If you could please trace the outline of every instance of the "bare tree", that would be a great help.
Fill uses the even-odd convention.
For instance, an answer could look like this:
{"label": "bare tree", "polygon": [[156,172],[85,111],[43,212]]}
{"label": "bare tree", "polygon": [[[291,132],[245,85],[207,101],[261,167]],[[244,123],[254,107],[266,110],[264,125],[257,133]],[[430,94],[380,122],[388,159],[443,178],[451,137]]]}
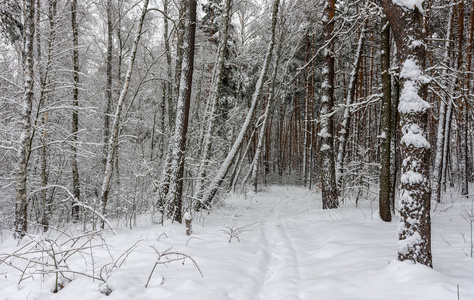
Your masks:
{"label": "bare tree", "polygon": [[[142,32],[143,25],[147,11],[149,0],[145,0],[143,6],[140,18],[138,24],[137,31],[129,58],[129,64],[123,85],[117,104],[116,110],[114,116],[114,120],[110,137],[108,143],[108,150],[104,177],[102,185],[101,197],[102,213],[105,216],[108,197],[110,190],[110,185],[117,147],[118,147],[118,143],[120,128],[120,121],[122,110],[129,87],[134,64]],[[102,228],[104,228],[104,222],[102,222]]]}
{"label": "bare tree", "polygon": [[274,0],[272,10],[271,36],[269,44],[262,68],[252,97],[252,102],[243,125],[232,147],[211,183],[207,191],[203,196],[202,203],[207,207],[209,207],[220,186],[224,180],[231,166],[242,143],[245,134],[253,117],[258,100],[263,89],[264,80],[266,76],[272,57],[275,40],[275,34],[280,0]]}
{"label": "bare tree", "polygon": [[20,140],[20,148],[18,152],[16,183],[15,228],[14,237],[19,240],[26,234],[28,225],[27,212],[27,174],[30,151],[31,143],[31,116],[34,93],[33,89],[34,81],[34,71],[33,52],[35,25],[35,0],[23,0],[23,18],[24,22],[23,27],[22,60],[24,76],[24,91],[22,99],[22,113],[21,117],[22,125]]}
{"label": "bare tree", "polygon": [[[204,182],[206,175],[206,169],[210,158],[210,154],[212,143],[212,131],[214,127],[215,116],[217,109],[217,102],[220,97],[220,93],[222,81],[225,59],[225,55],[227,47],[228,39],[229,24],[231,18],[232,0],[225,0],[225,10],[223,18],[222,27],[220,34],[219,46],[218,46],[216,63],[214,67],[208,104],[209,102],[209,110],[203,135],[201,160],[198,173],[198,181],[196,189],[197,191],[196,197],[201,199],[204,189]],[[200,206],[200,201],[197,205]]]}

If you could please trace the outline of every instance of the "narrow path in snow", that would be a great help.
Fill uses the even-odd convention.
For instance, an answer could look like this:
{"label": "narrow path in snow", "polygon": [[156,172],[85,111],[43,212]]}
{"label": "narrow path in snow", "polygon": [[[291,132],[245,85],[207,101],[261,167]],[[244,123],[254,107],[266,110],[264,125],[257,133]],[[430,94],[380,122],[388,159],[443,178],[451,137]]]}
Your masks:
{"label": "narrow path in snow", "polygon": [[[266,262],[266,269],[262,283],[262,287],[259,296],[260,299],[303,299],[299,294],[298,284],[301,280],[300,261],[293,240],[291,233],[294,229],[294,224],[288,225],[286,219],[295,217],[295,213],[291,207],[295,200],[286,191],[283,196],[275,199],[273,210],[265,222],[262,227],[262,237],[266,246],[267,253]],[[291,228],[289,235],[287,227]]]}

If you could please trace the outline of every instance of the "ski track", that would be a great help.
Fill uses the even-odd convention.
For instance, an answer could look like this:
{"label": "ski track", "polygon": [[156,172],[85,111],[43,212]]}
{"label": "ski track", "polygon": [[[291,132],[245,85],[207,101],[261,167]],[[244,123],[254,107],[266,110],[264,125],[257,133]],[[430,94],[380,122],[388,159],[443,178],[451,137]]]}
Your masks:
{"label": "ski track", "polygon": [[285,193],[284,199],[278,197],[275,202],[275,208],[272,213],[270,218],[262,225],[262,235],[270,258],[266,260],[266,270],[264,273],[262,286],[259,295],[259,299],[263,300],[268,299],[303,299],[299,293],[298,283],[301,281],[300,260],[294,246],[293,237],[288,234],[286,219],[294,216],[289,215],[282,218],[283,211],[288,211],[290,199],[292,200],[291,196]]}

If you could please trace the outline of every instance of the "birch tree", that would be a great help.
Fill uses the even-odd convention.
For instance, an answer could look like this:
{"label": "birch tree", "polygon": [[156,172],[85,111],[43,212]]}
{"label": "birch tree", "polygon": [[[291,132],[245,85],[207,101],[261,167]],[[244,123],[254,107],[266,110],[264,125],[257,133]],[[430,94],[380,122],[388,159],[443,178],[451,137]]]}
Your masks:
{"label": "birch tree", "polygon": [[[72,130],[71,161],[71,165],[73,185],[74,202],[79,201],[80,199],[80,183],[78,166],[77,155],[78,134],[79,128],[79,116],[78,111],[79,103],[78,99],[79,89],[79,72],[78,37],[78,25],[76,20],[77,12],[77,0],[72,0],[71,5],[71,19],[73,46],[73,53],[72,57],[73,61],[73,96],[72,103],[73,107],[72,120]],[[74,221],[79,220],[79,206],[73,204],[72,211],[72,216]]]}
{"label": "birch tree", "polygon": [[[127,94],[129,87],[134,64],[142,32],[143,25],[147,11],[149,0],[144,0],[143,6],[140,18],[138,24],[137,31],[130,54],[128,68],[116,107],[112,129],[108,143],[108,149],[104,176],[102,186],[101,197],[102,215],[105,216],[108,197],[110,190],[110,185],[118,143],[120,128],[120,121],[122,110]],[[102,222],[102,228],[104,228],[104,222]]]}
{"label": "birch tree", "polygon": [[389,21],[397,47],[397,53],[402,69],[400,75],[402,89],[400,98],[399,111],[401,119],[400,123],[402,133],[401,142],[402,162],[400,200],[400,211],[398,253],[398,260],[411,260],[432,267],[431,239],[430,198],[429,163],[430,147],[425,129],[427,120],[427,116],[430,106],[426,101],[427,85],[430,79],[424,74],[425,54],[425,35],[423,19],[424,15],[424,8],[430,4],[430,0],[412,1],[401,1],[383,0],[382,3],[384,11]]}
{"label": "birch tree", "polygon": [[196,189],[197,191],[196,197],[201,199],[204,187],[204,182],[206,175],[206,169],[210,158],[210,154],[212,143],[212,133],[215,121],[218,100],[220,97],[220,93],[225,61],[225,54],[227,49],[229,25],[231,17],[232,0],[226,0],[222,24],[220,32],[220,38],[217,53],[216,63],[213,72],[209,98],[208,102],[209,104],[209,110],[203,135],[202,150],[201,159],[198,174],[198,180]]}
{"label": "birch tree", "polygon": [[258,101],[263,89],[264,82],[272,57],[275,40],[275,36],[278,12],[280,1],[278,0],[274,0],[272,8],[272,15],[270,40],[263,64],[262,68],[261,68],[259,77],[256,84],[255,90],[252,96],[252,102],[244,122],[236,139],[233,144],[233,145],[213,180],[212,180],[208,189],[201,200],[205,207],[209,207],[220,186],[227,175],[241,145],[245,134],[253,117]]}
{"label": "birch tree", "polygon": [[31,131],[32,127],[31,120],[31,116],[34,93],[34,71],[33,52],[35,25],[35,0],[24,0],[22,10],[23,26],[22,39],[22,61],[24,76],[24,91],[21,103],[22,108],[21,117],[21,125],[20,147],[18,153],[16,183],[16,198],[15,207],[14,238],[21,239],[27,232],[28,225],[27,206],[27,178],[31,139]]}

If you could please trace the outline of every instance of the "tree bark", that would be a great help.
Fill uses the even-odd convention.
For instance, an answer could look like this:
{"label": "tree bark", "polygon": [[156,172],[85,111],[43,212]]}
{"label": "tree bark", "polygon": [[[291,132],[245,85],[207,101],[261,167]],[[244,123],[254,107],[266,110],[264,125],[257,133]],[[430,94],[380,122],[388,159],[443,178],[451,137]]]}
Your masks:
{"label": "tree bark", "polygon": [[110,136],[110,116],[112,112],[112,70],[113,48],[113,36],[112,13],[112,0],[107,0],[106,11],[107,9],[107,42],[106,65],[106,82],[105,93],[106,107],[104,117],[104,148],[103,159],[104,171],[106,166],[107,156],[107,151],[108,143]]}
{"label": "tree bark", "polygon": [[73,108],[74,106],[72,117],[71,158],[71,164],[73,184],[73,194],[74,196],[72,210],[72,217],[74,222],[79,221],[79,212],[80,206],[74,204],[80,200],[80,183],[77,156],[78,133],[79,129],[79,118],[78,111],[79,103],[78,99],[79,89],[79,69],[78,46],[78,27],[76,19],[77,11],[77,0],[72,0],[71,5],[71,21],[73,37]]}
{"label": "tree bark", "polygon": [[[430,108],[429,103],[425,101],[426,97],[428,78],[424,74],[425,52],[425,36],[423,20],[423,7],[418,7],[411,2],[395,3],[390,0],[382,0],[384,11],[390,23],[397,46],[397,55],[402,67],[400,75],[403,88],[401,94],[399,108],[402,135],[401,139],[402,163],[400,198],[400,210],[398,256],[399,260],[411,260],[432,267],[431,240],[430,198],[429,164],[430,146],[427,140],[425,129],[427,121],[427,114]],[[432,1],[424,0],[425,8]]]}
{"label": "tree bark", "polygon": [[361,28],[356,55],[354,62],[348,89],[349,91],[346,98],[346,106],[344,109],[344,113],[340,131],[339,142],[336,165],[337,177],[337,184],[339,189],[343,188],[342,187],[342,183],[344,170],[344,158],[346,155],[346,148],[349,135],[350,122],[352,117],[351,106],[354,102],[356,89],[358,84],[359,78],[359,71],[362,60],[362,56],[365,39],[365,23],[364,26]]}
{"label": "tree bark", "polygon": [[[433,170],[432,191],[431,200],[435,201],[439,203],[441,195],[441,184],[443,168],[443,164],[446,163],[445,159],[445,137],[447,129],[446,125],[447,115],[446,111],[448,106],[446,102],[451,103],[450,95],[447,95],[446,99],[440,99],[437,134],[435,158]],[[444,61],[445,68],[442,73],[442,77],[445,84],[447,82],[445,79],[447,75],[447,66],[449,66],[449,55],[452,36],[453,7],[451,7],[448,21],[445,46]]]}
{"label": "tree bark", "polygon": [[382,91],[382,109],[381,116],[382,120],[381,143],[381,163],[380,178],[379,201],[379,211],[381,219],[387,222],[391,222],[390,197],[391,186],[390,175],[390,167],[391,161],[390,157],[391,127],[391,92],[390,57],[390,27],[387,19],[384,15],[382,19],[381,46],[381,69]]}
{"label": "tree bark", "polygon": [[339,206],[337,191],[335,169],[334,144],[333,140],[334,130],[333,118],[332,114],[334,109],[334,79],[335,75],[334,60],[334,41],[333,37],[334,31],[334,24],[333,20],[335,12],[335,0],[327,0],[323,20],[323,29],[324,41],[327,45],[324,50],[325,54],[325,59],[322,71],[322,91],[321,106],[320,129],[319,135],[321,142],[320,146],[321,164],[321,177],[322,195],[323,209],[333,209]]}
{"label": "tree bark", "polygon": [[180,223],[182,222],[182,198],[184,178],[183,180],[186,146],[186,141],[192,86],[194,63],[195,37],[196,23],[196,0],[182,0],[188,2],[184,7],[185,11],[184,41],[183,56],[180,83],[176,113],[175,131],[171,143],[172,152],[171,157],[169,188],[166,199],[167,211],[167,217]]}
{"label": "tree bark", "polygon": [[24,91],[22,99],[22,110],[21,114],[22,124],[20,140],[20,147],[18,153],[16,183],[16,195],[15,210],[14,233],[14,238],[21,239],[27,232],[28,223],[27,214],[27,176],[31,137],[31,115],[34,93],[33,89],[34,81],[34,72],[33,49],[35,26],[35,0],[24,0],[22,13],[24,21],[23,28],[22,59],[24,78]]}

